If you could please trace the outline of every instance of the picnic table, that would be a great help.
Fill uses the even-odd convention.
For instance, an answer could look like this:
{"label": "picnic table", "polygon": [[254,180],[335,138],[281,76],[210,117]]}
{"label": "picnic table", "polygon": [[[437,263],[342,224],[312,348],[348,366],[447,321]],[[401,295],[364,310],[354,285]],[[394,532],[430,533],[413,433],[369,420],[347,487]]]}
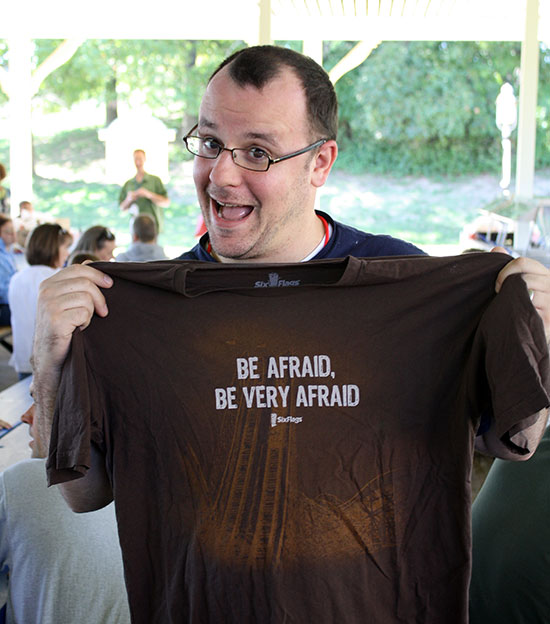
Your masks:
{"label": "picnic table", "polygon": [[7,350],[11,353],[13,350],[13,346],[11,342],[7,339],[12,337],[12,330],[11,326],[0,326],[0,344]]}
{"label": "picnic table", "polygon": [[0,472],[16,462],[31,457],[31,452],[28,446],[31,438],[28,432],[28,426],[21,422],[21,417],[33,402],[29,392],[29,386],[33,377],[28,377],[16,383],[0,392],[0,418],[13,426],[9,430],[0,430]]}

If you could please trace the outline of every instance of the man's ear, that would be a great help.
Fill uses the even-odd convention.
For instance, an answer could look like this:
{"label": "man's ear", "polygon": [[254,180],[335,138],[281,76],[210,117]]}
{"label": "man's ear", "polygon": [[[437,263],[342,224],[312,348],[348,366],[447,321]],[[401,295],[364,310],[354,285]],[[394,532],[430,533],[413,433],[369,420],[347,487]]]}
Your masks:
{"label": "man's ear", "polygon": [[316,187],[320,187],[324,184],[337,157],[338,151],[338,147],[335,140],[329,140],[321,146],[313,162],[313,167],[311,177],[312,184]]}

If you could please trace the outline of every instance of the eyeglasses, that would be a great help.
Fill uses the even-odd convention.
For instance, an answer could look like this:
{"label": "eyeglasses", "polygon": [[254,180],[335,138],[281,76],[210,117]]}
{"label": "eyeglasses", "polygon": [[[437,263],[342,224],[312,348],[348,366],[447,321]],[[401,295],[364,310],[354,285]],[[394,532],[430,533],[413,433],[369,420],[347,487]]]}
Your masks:
{"label": "eyeglasses", "polygon": [[267,171],[271,165],[297,156],[319,147],[330,139],[321,139],[302,149],[286,155],[274,159],[264,150],[258,147],[242,148],[226,148],[223,144],[212,138],[202,138],[189,134],[197,129],[198,124],[196,124],[183,139],[189,152],[196,156],[208,159],[215,159],[220,155],[222,151],[227,151],[231,153],[233,161],[237,166],[249,170],[263,172]]}

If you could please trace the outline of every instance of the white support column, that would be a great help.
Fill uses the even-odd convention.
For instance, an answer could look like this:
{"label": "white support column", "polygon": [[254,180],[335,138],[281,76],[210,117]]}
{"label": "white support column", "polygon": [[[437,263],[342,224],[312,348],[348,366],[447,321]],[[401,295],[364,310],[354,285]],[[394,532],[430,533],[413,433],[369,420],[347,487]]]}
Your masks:
{"label": "white support column", "polygon": [[18,206],[20,201],[24,200],[33,201],[32,170],[32,131],[31,127],[32,71],[31,61],[33,50],[32,39],[21,36],[8,39],[9,55],[10,139],[10,159],[9,172],[11,196],[11,207],[12,215],[18,214]]}
{"label": "white support column", "polygon": [[538,79],[539,51],[538,30],[539,0],[527,0],[526,7],[525,33],[522,44],[520,78],[519,107],[518,138],[516,168],[516,184],[515,195],[519,198],[533,198],[535,161],[536,129],[536,114]]}
{"label": "white support column", "polygon": [[271,10],[271,0],[259,0],[259,20],[258,43],[261,45],[268,45],[273,43],[272,36],[272,27],[271,23],[272,19]]}

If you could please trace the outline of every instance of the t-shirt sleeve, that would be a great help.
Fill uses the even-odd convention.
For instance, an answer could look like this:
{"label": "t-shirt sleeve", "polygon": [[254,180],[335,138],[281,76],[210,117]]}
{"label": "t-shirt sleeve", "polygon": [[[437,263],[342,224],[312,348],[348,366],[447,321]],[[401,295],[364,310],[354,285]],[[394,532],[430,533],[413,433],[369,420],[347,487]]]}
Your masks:
{"label": "t-shirt sleeve", "polygon": [[165,187],[162,181],[159,177],[155,177],[155,188],[154,192],[160,195],[167,197],[167,192]]}
{"label": "t-shirt sleeve", "polygon": [[71,348],[63,367],[53,420],[48,460],[46,466],[49,485],[60,483],[84,476],[91,465],[91,444],[95,443],[102,451],[102,400],[94,394],[94,380],[86,362],[82,333],[77,329],[72,338]]}
{"label": "t-shirt sleeve", "polygon": [[490,412],[491,425],[497,437],[519,456],[535,450],[526,446],[515,446],[511,441],[512,437],[535,423],[539,412],[550,405],[550,364],[543,323],[528,296],[526,285],[520,275],[512,275],[505,280],[501,290],[488,307],[479,324],[473,343],[472,358],[469,369],[471,390],[479,397],[484,397],[486,404],[477,406]]}

